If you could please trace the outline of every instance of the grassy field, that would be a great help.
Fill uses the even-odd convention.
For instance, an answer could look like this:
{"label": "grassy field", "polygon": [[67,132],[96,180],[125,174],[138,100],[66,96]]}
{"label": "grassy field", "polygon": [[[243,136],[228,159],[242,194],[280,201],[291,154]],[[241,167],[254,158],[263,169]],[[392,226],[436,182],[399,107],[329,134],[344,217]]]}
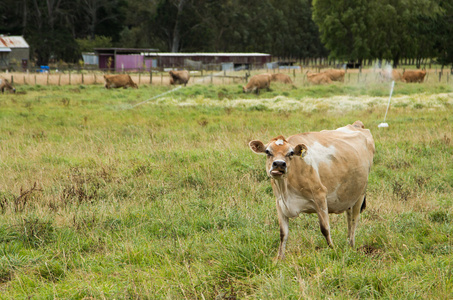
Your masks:
{"label": "grassy field", "polygon": [[[358,83],[354,80],[346,84],[294,87],[274,85],[270,92],[244,95],[240,84],[216,85],[191,85],[156,98],[171,87],[143,85],[138,89],[105,90],[100,84],[63,86],[17,85],[18,94],[0,95],[0,299],[346,299],[453,299],[453,83],[396,84],[386,121],[390,128],[377,128],[384,118],[389,92],[389,83]],[[251,152],[247,144],[252,139],[268,140],[280,134],[287,136],[302,132],[337,128],[360,119],[375,137],[376,151],[367,194],[367,208],[362,215],[356,236],[356,249],[348,248],[346,215],[331,215],[331,229],[335,250],[326,246],[315,215],[303,215],[290,221],[290,232],[285,261],[275,262],[279,233],[275,202],[262,157]]]}

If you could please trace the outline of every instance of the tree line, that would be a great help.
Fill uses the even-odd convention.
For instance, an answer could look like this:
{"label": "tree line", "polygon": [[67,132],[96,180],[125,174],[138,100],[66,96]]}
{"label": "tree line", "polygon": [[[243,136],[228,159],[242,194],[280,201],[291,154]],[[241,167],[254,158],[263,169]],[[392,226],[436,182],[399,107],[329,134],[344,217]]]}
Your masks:
{"label": "tree line", "polygon": [[299,59],[304,58],[327,57],[348,61],[361,61],[367,59],[390,60],[395,66],[404,58],[411,58],[419,61],[424,58],[432,58],[445,65],[453,62],[453,7],[452,1],[432,0],[229,0],[222,1],[213,0],[1,0],[0,5],[0,34],[23,35],[30,45],[33,59],[39,64],[46,64],[51,60],[70,62],[80,61],[81,53],[99,47],[152,48],[164,52],[265,52],[274,56]]}

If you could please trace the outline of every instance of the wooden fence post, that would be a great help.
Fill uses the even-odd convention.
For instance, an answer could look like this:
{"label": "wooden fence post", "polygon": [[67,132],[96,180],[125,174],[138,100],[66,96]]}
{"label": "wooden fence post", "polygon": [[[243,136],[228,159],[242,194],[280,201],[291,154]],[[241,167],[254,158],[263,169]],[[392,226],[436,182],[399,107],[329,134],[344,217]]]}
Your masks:
{"label": "wooden fence post", "polygon": [[152,71],[150,68],[150,84],[152,84]]}

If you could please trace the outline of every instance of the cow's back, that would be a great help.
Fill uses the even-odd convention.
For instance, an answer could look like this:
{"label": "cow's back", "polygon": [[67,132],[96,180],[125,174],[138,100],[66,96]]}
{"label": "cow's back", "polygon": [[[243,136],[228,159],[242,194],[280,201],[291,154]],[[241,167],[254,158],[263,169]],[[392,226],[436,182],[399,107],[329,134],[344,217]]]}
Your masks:
{"label": "cow's back", "polygon": [[329,78],[333,81],[342,81],[344,80],[345,72],[344,70],[340,70],[332,69],[325,71],[325,72]]}
{"label": "cow's back", "polygon": [[282,73],[278,73],[276,74],[272,74],[271,77],[271,81],[284,83],[287,84],[293,84],[292,80],[291,79],[288,75]]}
{"label": "cow's back", "polygon": [[409,82],[423,82],[426,74],[426,71],[416,70],[408,70],[404,72],[403,76],[402,76],[404,81]]}
{"label": "cow's back", "polygon": [[269,88],[270,85],[271,75],[266,73],[267,74],[258,74],[251,77],[246,87],[247,90],[258,89]]}

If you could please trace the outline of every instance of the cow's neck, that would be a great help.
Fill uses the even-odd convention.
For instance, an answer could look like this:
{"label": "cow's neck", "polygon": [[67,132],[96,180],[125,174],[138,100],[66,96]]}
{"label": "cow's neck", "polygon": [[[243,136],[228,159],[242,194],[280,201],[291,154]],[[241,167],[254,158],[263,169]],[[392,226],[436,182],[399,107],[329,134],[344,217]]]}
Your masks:
{"label": "cow's neck", "polygon": [[278,193],[278,199],[284,201],[285,203],[288,197],[288,179],[286,178],[282,179],[272,179],[274,183],[274,185]]}

